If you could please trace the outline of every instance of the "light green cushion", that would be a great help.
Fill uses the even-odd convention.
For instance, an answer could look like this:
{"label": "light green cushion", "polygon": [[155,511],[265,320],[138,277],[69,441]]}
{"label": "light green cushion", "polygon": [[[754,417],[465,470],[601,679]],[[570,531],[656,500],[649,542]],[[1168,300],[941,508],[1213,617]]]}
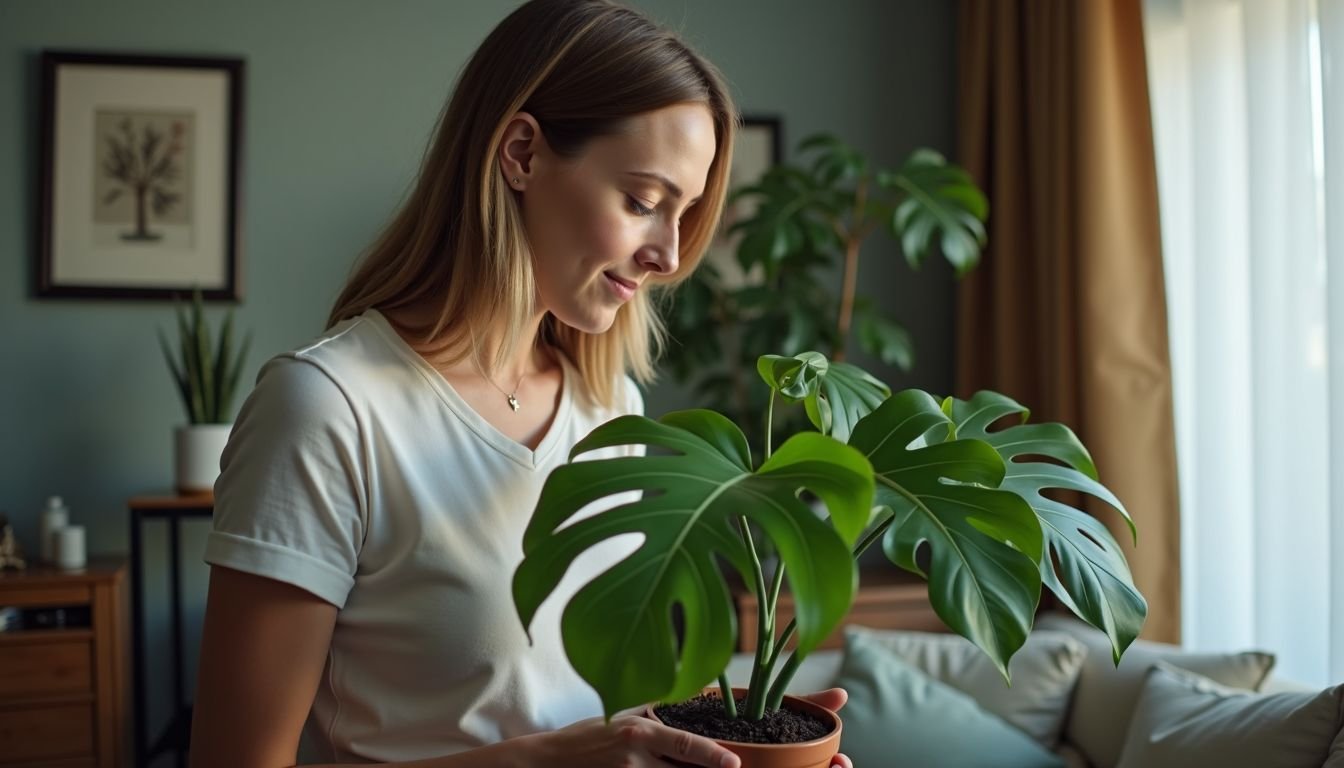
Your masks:
{"label": "light green cushion", "polygon": [[932,679],[864,633],[848,632],[841,670],[834,684],[849,691],[849,701],[841,712],[844,723],[841,748],[857,766],[937,766],[947,768],[1062,768],[1064,763],[1024,733],[981,708],[972,698],[949,686]]}
{"label": "light green cushion", "polygon": [[1223,768],[1300,768],[1307,766],[1344,767],[1344,745],[1338,740],[1344,720],[1344,685],[1314,693],[1255,694],[1222,686],[1206,678],[1165,663],[1159,663],[1150,670],[1132,718],[1118,768],[1184,768],[1201,764]]}
{"label": "light green cushion", "polygon": [[864,634],[931,677],[968,695],[982,708],[1030,735],[1050,750],[1057,746],[1072,693],[1088,652],[1082,644],[1066,632],[1034,631],[1010,661],[1011,686],[985,653],[963,637],[954,634],[895,630],[880,630],[851,626],[845,631]]}

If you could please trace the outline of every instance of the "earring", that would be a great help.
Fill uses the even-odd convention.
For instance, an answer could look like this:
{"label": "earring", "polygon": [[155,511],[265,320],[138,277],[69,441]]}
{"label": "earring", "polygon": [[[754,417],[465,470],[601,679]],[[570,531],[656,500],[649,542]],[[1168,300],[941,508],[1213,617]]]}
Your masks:
{"label": "earring", "polygon": [[512,178],[512,183],[516,186],[520,183],[520,179],[517,177]]}

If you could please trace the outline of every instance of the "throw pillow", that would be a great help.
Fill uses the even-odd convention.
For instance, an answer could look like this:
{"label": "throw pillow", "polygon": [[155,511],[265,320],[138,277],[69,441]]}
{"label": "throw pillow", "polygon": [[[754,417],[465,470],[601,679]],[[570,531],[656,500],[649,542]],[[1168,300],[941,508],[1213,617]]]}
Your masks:
{"label": "throw pillow", "polygon": [[1160,661],[1149,673],[1134,712],[1119,764],[1120,768],[1184,768],[1195,765],[1208,765],[1223,768],[1298,768],[1305,766],[1336,768],[1344,764],[1344,746],[1337,742],[1344,716],[1344,684],[1318,693],[1259,694],[1232,689]]}
{"label": "throw pillow", "polygon": [[1158,661],[1165,661],[1229,687],[1257,691],[1272,669],[1275,659],[1271,654],[1258,652],[1228,653],[1193,653],[1172,645],[1136,640],[1126,651],[1118,667],[1114,663],[1110,644],[1104,633],[1073,617],[1060,614],[1042,614],[1036,621],[1036,628],[1067,632],[1085,645],[1088,651],[1065,726],[1064,739],[1079,748],[1096,768],[1114,768],[1118,764],[1132,712],[1142,690],[1147,672]]}
{"label": "throw pillow", "polygon": [[1062,768],[1064,763],[1022,732],[978,706],[970,697],[925,675],[864,633],[846,633],[844,658],[835,684],[848,690],[849,700],[842,712],[844,724],[840,749],[858,766],[944,766],[948,768]]}
{"label": "throw pillow", "polygon": [[884,630],[850,627],[847,631],[862,634],[896,654],[928,675],[969,695],[982,707],[1030,735],[1051,750],[1057,746],[1071,696],[1088,652],[1083,645],[1064,632],[1034,631],[1009,663],[1011,686],[984,652],[960,636],[943,633]]}

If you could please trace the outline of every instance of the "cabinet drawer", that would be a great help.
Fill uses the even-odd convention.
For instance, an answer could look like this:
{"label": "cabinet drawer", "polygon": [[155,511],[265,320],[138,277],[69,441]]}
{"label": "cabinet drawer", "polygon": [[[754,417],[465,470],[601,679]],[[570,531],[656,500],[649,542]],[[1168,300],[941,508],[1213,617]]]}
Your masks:
{"label": "cabinet drawer", "polygon": [[0,655],[0,699],[27,696],[92,692],[92,650],[90,640],[62,640],[39,644],[15,644],[5,647]]}
{"label": "cabinet drawer", "polygon": [[0,746],[0,766],[7,763],[66,757],[92,757],[94,743],[93,706],[85,703],[9,710],[0,710]]}

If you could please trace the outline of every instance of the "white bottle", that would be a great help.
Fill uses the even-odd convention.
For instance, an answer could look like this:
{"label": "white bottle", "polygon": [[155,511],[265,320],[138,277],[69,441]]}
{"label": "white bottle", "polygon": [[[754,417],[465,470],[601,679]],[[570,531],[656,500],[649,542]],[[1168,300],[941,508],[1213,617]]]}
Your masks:
{"label": "white bottle", "polygon": [[41,562],[50,564],[55,562],[56,554],[54,543],[54,533],[68,524],[68,509],[64,507],[62,498],[58,496],[52,496],[47,499],[47,503],[40,516],[39,525],[40,545],[39,549]]}

